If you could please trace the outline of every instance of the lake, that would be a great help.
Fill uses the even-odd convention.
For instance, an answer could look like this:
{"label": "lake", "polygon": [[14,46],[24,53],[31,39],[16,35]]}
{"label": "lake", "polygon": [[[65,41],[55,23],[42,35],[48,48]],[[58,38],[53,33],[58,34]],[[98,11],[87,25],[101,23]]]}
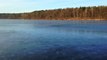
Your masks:
{"label": "lake", "polygon": [[78,21],[71,20],[73,21],[55,20],[22,20],[14,19],[16,20],[8,19],[1,19],[0,22],[0,60],[107,60],[107,21],[82,21],[76,20]]}

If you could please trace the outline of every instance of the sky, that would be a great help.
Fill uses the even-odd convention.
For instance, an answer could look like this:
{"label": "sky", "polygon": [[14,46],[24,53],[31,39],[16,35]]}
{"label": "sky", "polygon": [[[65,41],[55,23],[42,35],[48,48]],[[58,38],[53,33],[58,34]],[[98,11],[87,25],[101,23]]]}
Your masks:
{"label": "sky", "polygon": [[102,5],[107,6],[107,0],[0,0],[0,13],[18,13],[27,12],[31,12],[37,10],[42,10],[51,9],[66,8],[78,7],[83,6],[101,6]]}

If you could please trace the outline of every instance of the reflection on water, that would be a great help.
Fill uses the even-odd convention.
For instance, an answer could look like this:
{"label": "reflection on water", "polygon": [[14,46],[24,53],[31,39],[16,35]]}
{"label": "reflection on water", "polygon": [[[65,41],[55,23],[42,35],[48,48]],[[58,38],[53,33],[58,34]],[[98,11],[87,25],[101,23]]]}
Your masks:
{"label": "reflection on water", "polygon": [[105,21],[53,21],[55,20],[51,21],[45,20],[47,21],[41,20],[35,20],[37,21],[31,20],[0,20],[0,60],[107,60],[107,22]]}

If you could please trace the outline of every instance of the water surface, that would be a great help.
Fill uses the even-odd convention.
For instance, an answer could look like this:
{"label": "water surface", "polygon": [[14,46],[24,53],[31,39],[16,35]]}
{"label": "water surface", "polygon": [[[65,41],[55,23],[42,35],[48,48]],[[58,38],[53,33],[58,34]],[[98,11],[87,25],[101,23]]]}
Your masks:
{"label": "water surface", "polygon": [[1,19],[0,22],[0,60],[107,60],[107,21],[70,21],[52,20],[54,21],[46,20],[11,20],[9,19],[5,20]]}

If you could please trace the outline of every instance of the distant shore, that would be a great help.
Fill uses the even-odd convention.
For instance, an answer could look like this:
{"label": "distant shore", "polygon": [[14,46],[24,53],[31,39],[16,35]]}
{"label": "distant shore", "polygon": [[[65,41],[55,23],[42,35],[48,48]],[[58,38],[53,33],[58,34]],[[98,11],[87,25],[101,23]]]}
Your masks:
{"label": "distant shore", "polygon": [[85,7],[71,8],[60,9],[46,10],[35,11],[27,13],[4,13],[0,14],[0,19],[32,19],[47,20],[107,20],[107,6],[94,6],[90,7]]}
{"label": "distant shore", "polygon": [[[70,20],[68,21],[72,20],[70,21],[75,20],[84,20],[82,21],[87,20],[88,21],[89,20],[98,21],[102,21],[102,20],[106,21],[107,19],[99,19],[95,18],[97,19],[85,18],[86,19],[78,18],[73,18],[63,19],[65,18],[61,19],[63,18],[59,19],[25,19],[21,18],[21,19],[12,18],[12,19],[13,20],[17,19],[15,20]],[[2,18],[5,20],[11,19],[11,18]]]}

